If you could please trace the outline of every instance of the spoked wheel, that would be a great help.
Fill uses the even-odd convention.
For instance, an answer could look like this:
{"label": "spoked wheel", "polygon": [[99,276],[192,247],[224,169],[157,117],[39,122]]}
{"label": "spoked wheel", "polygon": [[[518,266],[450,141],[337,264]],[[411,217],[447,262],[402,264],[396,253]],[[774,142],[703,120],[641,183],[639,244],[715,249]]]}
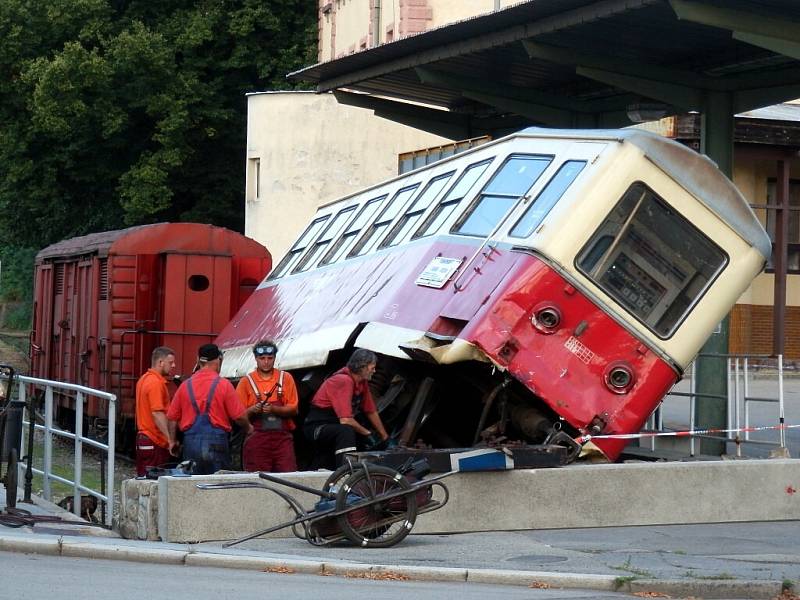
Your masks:
{"label": "spoked wheel", "polygon": [[378,466],[362,466],[343,483],[337,494],[336,507],[337,511],[354,506],[358,508],[337,517],[337,522],[342,532],[352,543],[365,547],[385,548],[397,544],[409,534],[414,524],[417,513],[417,502],[414,493],[383,500],[379,499],[383,496],[410,489],[410,485],[402,475],[392,469]]}
{"label": "spoked wheel", "polygon": [[8,454],[7,469],[5,481],[6,489],[6,504],[7,508],[12,508],[16,507],[18,478],[18,469],[17,464],[18,460],[16,448],[11,448]]}

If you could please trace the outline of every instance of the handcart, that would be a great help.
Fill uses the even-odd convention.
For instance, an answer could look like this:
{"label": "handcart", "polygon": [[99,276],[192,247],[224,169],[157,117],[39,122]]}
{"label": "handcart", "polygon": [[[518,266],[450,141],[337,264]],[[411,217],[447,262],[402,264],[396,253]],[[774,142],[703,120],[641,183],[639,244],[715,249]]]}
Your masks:
{"label": "handcart", "polygon": [[[259,477],[266,481],[316,495],[321,499],[307,512],[288,492],[263,482],[203,483],[196,486],[204,490],[244,488],[266,489],[280,496],[293,510],[296,517],[290,521],[261,530],[224,544],[228,547],[290,526],[295,536],[314,545],[325,545],[337,542],[348,542],[362,547],[385,548],[397,544],[410,533],[418,515],[442,508],[449,499],[448,488],[440,481],[453,473],[449,472],[423,480],[430,470],[425,460],[407,463],[397,470],[364,462],[345,464],[330,475],[320,490],[286,480],[264,472],[259,472]],[[441,497],[434,498],[434,488],[441,490]]]}

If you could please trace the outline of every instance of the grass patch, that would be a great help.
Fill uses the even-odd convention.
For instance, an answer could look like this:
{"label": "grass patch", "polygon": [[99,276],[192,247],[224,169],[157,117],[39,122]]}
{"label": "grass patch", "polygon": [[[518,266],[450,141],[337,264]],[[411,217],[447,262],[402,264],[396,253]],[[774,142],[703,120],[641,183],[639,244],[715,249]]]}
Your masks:
{"label": "grass patch", "polygon": [[652,578],[653,577],[652,573],[648,572],[648,571],[636,568],[631,565],[631,556],[628,556],[627,560],[621,565],[617,566],[611,566],[612,569],[616,570],[625,571],[631,573],[636,576]]}
{"label": "grass patch", "polygon": [[636,580],[638,578],[635,576],[619,576],[614,579],[613,583],[613,587],[614,591],[616,591]]}

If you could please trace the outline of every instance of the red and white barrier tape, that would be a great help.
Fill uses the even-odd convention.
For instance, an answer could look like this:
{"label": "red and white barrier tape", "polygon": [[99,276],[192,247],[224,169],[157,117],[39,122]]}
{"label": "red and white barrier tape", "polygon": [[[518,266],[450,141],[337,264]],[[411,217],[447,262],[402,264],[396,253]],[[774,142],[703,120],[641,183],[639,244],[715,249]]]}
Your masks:
{"label": "red and white barrier tape", "polygon": [[721,433],[734,433],[753,432],[771,430],[784,430],[800,428],[800,425],[782,425],[751,427],[731,429],[712,428],[670,432],[646,432],[623,434],[589,435],[588,434],[577,437],[576,442],[585,443],[594,439],[626,439],[624,440],[658,437],[685,437],[697,435],[701,435]]}

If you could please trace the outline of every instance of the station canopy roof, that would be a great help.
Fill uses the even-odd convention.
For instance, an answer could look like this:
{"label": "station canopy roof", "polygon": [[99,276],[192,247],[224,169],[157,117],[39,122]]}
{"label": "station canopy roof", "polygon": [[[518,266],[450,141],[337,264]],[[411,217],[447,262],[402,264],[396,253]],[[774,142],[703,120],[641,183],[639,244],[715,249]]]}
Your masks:
{"label": "station canopy roof", "polygon": [[672,114],[721,110],[733,115],[800,97],[800,0],[531,0],[290,73],[289,79],[314,83],[318,92],[334,91],[340,102],[372,109],[380,116],[455,139],[513,130],[533,124],[557,127],[619,127]]}

